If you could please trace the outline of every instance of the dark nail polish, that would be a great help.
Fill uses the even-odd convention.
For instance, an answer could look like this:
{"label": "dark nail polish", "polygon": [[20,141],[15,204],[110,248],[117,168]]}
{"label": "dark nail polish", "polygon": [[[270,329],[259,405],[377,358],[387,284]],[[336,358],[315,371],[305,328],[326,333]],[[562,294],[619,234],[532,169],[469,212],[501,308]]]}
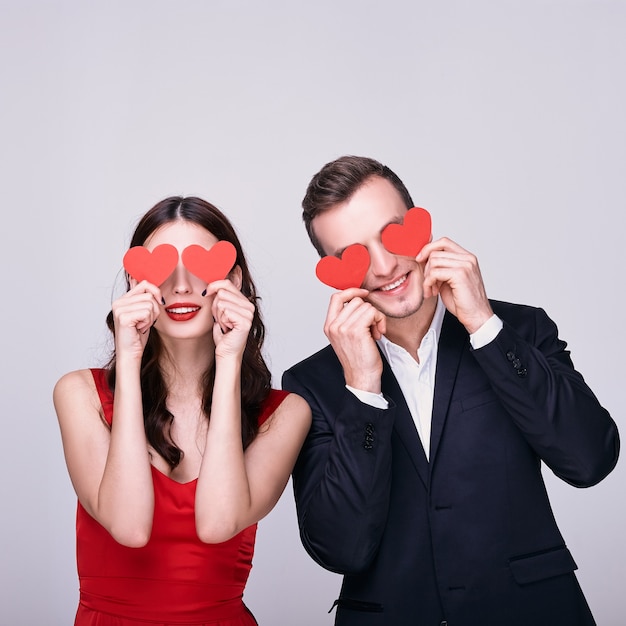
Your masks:
{"label": "dark nail polish", "polygon": [[165,307],[166,302],[163,296],[161,299],[162,305],[164,305]]}
{"label": "dark nail polish", "polygon": [[201,295],[203,297],[205,297],[207,293],[207,289],[205,288]]}

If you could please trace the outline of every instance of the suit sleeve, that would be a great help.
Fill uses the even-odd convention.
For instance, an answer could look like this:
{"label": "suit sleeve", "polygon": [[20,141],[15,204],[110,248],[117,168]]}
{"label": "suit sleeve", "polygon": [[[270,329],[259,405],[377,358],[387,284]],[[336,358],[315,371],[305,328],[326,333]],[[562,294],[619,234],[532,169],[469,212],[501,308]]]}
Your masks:
{"label": "suit sleeve", "polygon": [[500,400],[535,453],[563,480],[577,487],[592,486],[604,478],[615,466],[619,453],[619,438],[616,425],[585,382],[581,374],[575,370],[564,341],[559,339],[556,326],[542,309],[533,309],[535,318],[531,327],[521,329],[505,321],[502,330],[491,343],[473,352]]}
{"label": "suit sleeve", "polygon": [[391,401],[388,409],[379,409],[363,403],[344,387],[336,385],[327,377],[324,393],[314,383],[307,385],[301,380],[310,376],[299,375],[291,369],[283,374],[283,388],[301,395],[311,406],[313,418],[311,428],[293,472],[293,483],[301,540],[306,550],[315,561],[328,570],[343,574],[356,573],[365,569],[376,555],[387,517],[391,480],[391,440],[395,410],[395,406]]}

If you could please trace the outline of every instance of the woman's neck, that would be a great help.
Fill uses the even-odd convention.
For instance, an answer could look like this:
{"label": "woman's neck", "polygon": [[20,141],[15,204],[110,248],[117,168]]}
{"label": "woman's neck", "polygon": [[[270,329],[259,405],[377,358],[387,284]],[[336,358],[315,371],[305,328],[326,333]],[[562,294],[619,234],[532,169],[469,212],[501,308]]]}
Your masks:
{"label": "woman's neck", "polygon": [[169,398],[178,398],[184,396],[190,399],[194,397],[202,397],[203,393],[202,383],[204,375],[214,361],[214,347],[212,341],[200,342],[196,339],[192,341],[163,341],[164,350],[159,363],[165,380]]}

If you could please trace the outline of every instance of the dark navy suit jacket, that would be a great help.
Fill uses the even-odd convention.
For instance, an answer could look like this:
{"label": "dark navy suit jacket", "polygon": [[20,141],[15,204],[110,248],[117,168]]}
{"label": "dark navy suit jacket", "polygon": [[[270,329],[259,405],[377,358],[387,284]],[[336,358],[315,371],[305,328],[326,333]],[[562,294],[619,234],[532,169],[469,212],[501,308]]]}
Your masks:
{"label": "dark navy suit jacket", "polygon": [[293,478],[301,537],[307,552],[324,568],[344,574],[335,622],[342,626],[490,626],[584,626],[595,624],[575,576],[576,565],[555,522],[541,474],[541,460],[570,485],[585,487],[599,482],[615,467],[620,443],[615,425],[573,366],[564,342],[558,338],[556,326],[541,309],[492,301],[493,308],[505,325],[493,342],[475,351],[470,347],[468,333],[453,315],[446,313],[439,339],[429,463],[396,379],[385,360],[382,387],[390,407],[384,411],[362,403],[346,388],[341,366],[330,345],[284,373],[283,387],[304,397],[313,409],[313,424],[295,467]]}

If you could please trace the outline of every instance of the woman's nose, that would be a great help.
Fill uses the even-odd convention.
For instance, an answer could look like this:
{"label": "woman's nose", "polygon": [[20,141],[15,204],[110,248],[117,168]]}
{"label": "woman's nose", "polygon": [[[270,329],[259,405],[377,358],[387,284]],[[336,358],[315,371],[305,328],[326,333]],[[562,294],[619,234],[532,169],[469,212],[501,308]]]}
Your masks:
{"label": "woman's nose", "polygon": [[171,278],[173,281],[173,286],[172,288],[174,293],[189,293],[192,291],[192,287],[188,270],[184,266],[180,260]]}

